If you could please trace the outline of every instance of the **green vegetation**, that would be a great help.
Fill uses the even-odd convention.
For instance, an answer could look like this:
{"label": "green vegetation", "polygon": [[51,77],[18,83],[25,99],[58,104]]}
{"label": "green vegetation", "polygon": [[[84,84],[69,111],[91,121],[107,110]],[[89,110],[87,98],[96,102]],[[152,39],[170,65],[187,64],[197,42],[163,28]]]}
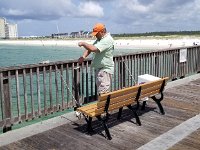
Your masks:
{"label": "green vegetation", "polygon": [[200,31],[170,31],[166,32],[154,32],[138,33],[132,33],[116,34],[112,34],[112,35],[115,39],[122,38],[128,38],[126,39],[131,38],[174,38],[189,37],[200,37]]}
{"label": "green vegetation", "polygon": [[[127,33],[119,34],[111,33],[115,40],[116,39],[152,39],[177,39],[186,37],[189,38],[200,38],[200,31],[169,31],[165,32],[155,32],[137,33]],[[90,37],[58,37],[52,38],[52,36],[39,36],[37,37],[19,37],[18,40],[22,39],[25,40],[52,40],[50,39],[59,40],[80,40],[91,39],[95,39],[95,38],[88,36]],[[17,40],[15,39],[8,39],[11,40]],[[2,38],[1,40],[3,40]]]}
{"label": "green vegetation", "polygon": [[200,31],[172,31],[174,32],[170,31],[172,32],[154,32],[138,33],[132,33],[116,34],[111,34],[115,37],[133,37],[148,36],[164,36],[179,35],[183,35],[181,36],[188,35],[196,35],[200,36]]}

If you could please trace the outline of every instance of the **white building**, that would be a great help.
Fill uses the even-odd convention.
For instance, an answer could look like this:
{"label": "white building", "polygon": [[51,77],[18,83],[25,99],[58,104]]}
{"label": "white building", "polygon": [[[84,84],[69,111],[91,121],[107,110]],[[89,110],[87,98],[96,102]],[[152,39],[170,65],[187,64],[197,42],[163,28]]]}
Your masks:
{"label": "white building", "polygon": [[7,37],[6,36],[5,33],[5,29],[6,19],[4,18],[0,18],[0,39],[3,38]]}
{"label": "white building", "polygon": [[10,24],[6,23],[5,28],[5,34],[6,38],[10,38],[8,39],[13,38],[17,38],[18,37],[18,33],[17,24]]}

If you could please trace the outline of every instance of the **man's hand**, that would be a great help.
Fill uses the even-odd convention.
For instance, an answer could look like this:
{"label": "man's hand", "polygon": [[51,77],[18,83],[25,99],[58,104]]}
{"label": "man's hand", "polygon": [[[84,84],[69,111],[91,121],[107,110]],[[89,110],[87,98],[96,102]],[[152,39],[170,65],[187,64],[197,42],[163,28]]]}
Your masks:
{"label": "man's hand", "polygon": [[78,61],[79,64],[83,64],[81,63],[83,62],[85,58],[83,56],[79,58]]}

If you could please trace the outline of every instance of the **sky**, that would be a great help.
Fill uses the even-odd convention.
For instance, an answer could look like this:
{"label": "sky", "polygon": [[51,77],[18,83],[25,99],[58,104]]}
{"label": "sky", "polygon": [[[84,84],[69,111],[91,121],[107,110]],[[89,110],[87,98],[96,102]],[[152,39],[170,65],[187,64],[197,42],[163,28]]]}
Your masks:
{"label": "sky", "polygon": [[111,33],[119,34],[128,33],[138,33],[170,31],[195,31],[200,30],[200,0],[0,0],[0,17],[5,17],[8,23],[16,23],[18,26],[18,32],[19,36],[43,36],[50,35],[53,33],[69,33],[77,31],[91,31],[93,27],[96,23],[104,23],[107,29]]}

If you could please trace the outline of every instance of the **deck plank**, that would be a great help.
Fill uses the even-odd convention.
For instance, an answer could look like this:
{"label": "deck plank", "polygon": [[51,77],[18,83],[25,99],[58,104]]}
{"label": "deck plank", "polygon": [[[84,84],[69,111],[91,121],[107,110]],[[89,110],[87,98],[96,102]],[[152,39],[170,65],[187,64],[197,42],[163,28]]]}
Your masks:
{"label": "deck plank", "polygon": [[[138,110],[142,126],[137,125],[134,117],[128,109],[124,109],[121,120],[116,120],[118,112],[114,111],[108,123],[109,128],[111,135],[113,139],[110,141],[106,140],[104,131],[100,124],[97,120],[94,120],[93,125],[95,132],[91,135],[86,134],[86,126],[85,121],[83,118],[80,120],[59,126],[55,128],[29,137],[12,143],[5,146],[0,147],[0,149],[6,150],[17,149],[24,149],[28,150],[39,149],[68,149],[95,150],[102,149],[107,150],[130,149],[136,149],[149,142],[159,136],[172,129],[183,122],[200,113],[200,79],[195,80],[188,83],[167,89],[164,91],[165,97],[162,102],[166,115],[161,115],[158,108],[156,104],[150,100],[147,104],[145,111]],[[200,149],[200,129],[197,130],[170,148],[171,150],[180,149]]]}
{"label": "deck plank", "polygon": [[198,129],[198,130],[194,132],[190,135],[178,143],[174,145],[174,146],[170,148],[170,150],[185,149],[195,150],[199,150],[200,148],[200,129]]}

